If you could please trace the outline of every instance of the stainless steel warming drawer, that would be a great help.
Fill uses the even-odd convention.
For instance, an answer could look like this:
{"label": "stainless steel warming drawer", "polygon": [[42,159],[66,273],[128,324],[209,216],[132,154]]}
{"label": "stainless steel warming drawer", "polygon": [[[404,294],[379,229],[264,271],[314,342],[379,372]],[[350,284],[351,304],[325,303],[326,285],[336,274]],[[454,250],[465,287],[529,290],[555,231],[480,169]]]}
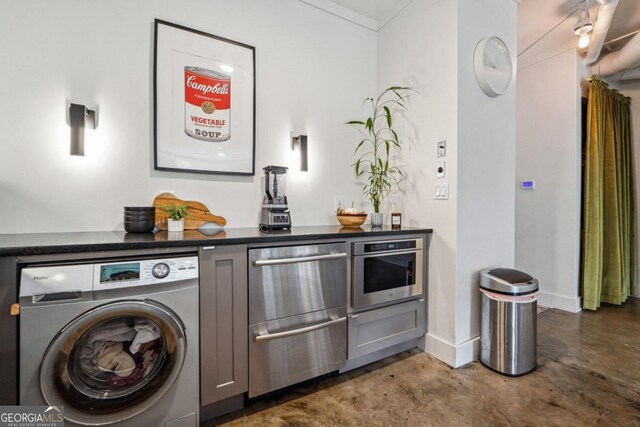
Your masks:
{"label": "stainless steel warming drawer", "polygon": [[349,315],[348,348],[348,358],[351,360],[406,341],[424,336],[426,331],[425,306],[425,299],[419,299]]}
{"label": "stainless steel warming drawer", "polygon": [[347,256],[345,242],[308,245],[250,249],[249,257],[249,398],[253,397],[342,368],[346,364],[347,348],[346,296],[347,282]]}

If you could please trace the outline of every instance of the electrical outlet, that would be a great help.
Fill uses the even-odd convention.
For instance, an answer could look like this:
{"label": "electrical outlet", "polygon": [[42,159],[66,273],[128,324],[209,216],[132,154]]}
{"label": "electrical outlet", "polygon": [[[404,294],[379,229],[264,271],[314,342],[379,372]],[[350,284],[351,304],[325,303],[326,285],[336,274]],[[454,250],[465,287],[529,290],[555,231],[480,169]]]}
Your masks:
{"label": "electrical outlet", "polygon": [[441,141],[437,142],[437,157],[439,158],[446,157],[446,141]]}
{"label": "electrical outlet", "polygon": [[333,210],[334,212],[338,210],[340,208],[344,209],[346,208],[344,204],[344,196],[335,196],[334,199],[334,206]]}

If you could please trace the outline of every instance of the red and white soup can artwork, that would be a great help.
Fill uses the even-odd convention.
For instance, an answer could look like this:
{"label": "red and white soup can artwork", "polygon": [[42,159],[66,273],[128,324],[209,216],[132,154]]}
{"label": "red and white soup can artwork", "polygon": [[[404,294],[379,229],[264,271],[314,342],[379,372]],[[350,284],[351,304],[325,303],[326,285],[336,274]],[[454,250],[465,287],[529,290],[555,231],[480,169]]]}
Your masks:
{"label": "red and white soup can artwork", "polygon": [[203,68],[188,66],[185,70],[185,133],[190,137],[204,141],[217,142],[226,141],[231,138],[230,130],[231,76]]}

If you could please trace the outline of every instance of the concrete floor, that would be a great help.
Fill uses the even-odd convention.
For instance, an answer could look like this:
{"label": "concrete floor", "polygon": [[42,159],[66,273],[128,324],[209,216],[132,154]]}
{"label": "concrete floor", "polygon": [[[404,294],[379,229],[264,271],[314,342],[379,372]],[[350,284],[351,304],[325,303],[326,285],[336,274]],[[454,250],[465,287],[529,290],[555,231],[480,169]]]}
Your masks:
{"label": "concrete floor", "polygon": [[215,420],[204,425],[249,426],[588,426],[596,425],[640,426],[640,299],[631,298],[624,306],[604,306],[598,311],[573,314],[554,309],[543,312],[538,317],[538,369],[524,377],[510,378],[495,373],[475,362],[458,369],[452,369],[436,359],[416,350],[408,351],[342,375],[328,378],[252,404],[244,409]]}

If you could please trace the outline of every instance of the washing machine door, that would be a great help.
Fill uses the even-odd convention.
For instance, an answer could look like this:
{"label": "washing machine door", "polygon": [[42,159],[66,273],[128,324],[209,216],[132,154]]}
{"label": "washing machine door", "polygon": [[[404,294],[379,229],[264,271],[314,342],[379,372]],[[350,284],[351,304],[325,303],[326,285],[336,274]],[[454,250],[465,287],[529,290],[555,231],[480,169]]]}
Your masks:
{"label": "washing machine door", "polygon": [[52,341],[44,355],[40,369],[40,383],[42,394],[49,405],[65,405],[65,419],[82,425],[104,425],[126,420],[148,409],[169,390],[181,371],[187,349],[184,327],[179,318],[167,307],[154,301],[127,300],[104,304],[84,313],[67,324]]}

